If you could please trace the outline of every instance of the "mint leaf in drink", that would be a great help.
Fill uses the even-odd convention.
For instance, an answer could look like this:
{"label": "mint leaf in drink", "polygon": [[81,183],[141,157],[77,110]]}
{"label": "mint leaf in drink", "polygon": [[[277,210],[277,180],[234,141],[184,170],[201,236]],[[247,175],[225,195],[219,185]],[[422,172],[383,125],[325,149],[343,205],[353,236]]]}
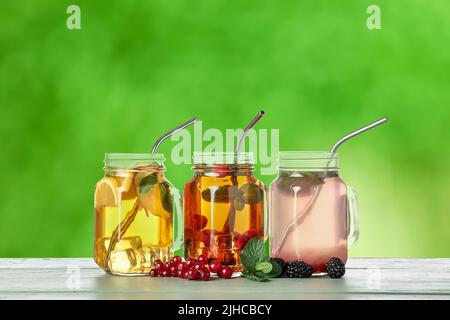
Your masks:
{"label": "mint leaf in drink", "polygon": [[258,262],[255,267],[255,271],[261,271],[266,274],[270,273],[271,272],[273,268],[271,263],[269,262]]}
{"label": "mint leaf in drink", "polygon": [[233,202],[234,206],[237,211],[241,211],[245,206],[245,202],[241,196],[236,196],[238,197],[235,197]]}
{"label": "mint leaf in drink", "polygon": [[244,248],[243,253],[254,258],[254,259],[258,261],[260,259],[265,257],[264,249],[264,241],[262,238],[258,237],[254,237],[248,241]]}
{"label": "mint leaf in drink", "polygon": [[157,178],[156,173],[151,173],[153,174],[150,174],[141,179],[141,180],[139,183],[139,193],[146,193],[150,191],[156,183],[157,182]]}
{"label": "mint leaf in drink", "polygon": [[255,259],[251,256],[248,255],[244,253],[243,252],[240,256],[241,263],[242,263],[246,271],[253,272],[255,271],[256,259]]}
{"label": "mint leaf in drink", "polygon": [[160,184],[159,185],[160,191],[160,195],[163,208],[168,212],[171,213],[173,212],[173,201],[171,191],[171,186],[165,181]]}
{"label": "mint leaf in drink", "polygon": [[263,189],[260,188],[260,186],[253,184],[245,184],[239,189],[243,195],[243,201],[247,204],[254,205],[260,202],[264,199],[264,193]]}

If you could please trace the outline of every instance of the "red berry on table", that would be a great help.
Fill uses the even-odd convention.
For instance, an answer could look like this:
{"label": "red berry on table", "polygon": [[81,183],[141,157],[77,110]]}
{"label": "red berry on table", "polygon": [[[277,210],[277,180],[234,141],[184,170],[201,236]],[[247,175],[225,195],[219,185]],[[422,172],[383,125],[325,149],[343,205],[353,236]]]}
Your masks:
{"label": "red berry on table", "polygon": [[194,265],[197,261],[198,260],[191,258],[187,258],[189,259],[186,259],[185,263],[187,267],[190,267]]}
{"label": "red berry on table", "polygon": [[158,270],[154,268],[152,269],[151,269],[149,273],[150,277],[157,277],[158,275]]}
{"label": "red berry on table", "polygon": [[208,258],[204,255],[200,255],[197,260],[199,260],[197,261],[204,264],[208,264]]}
{"label": "red berry on table", "polygon": [[233,273],[233,269],[229,266],[222,266],[219,272],[219,277],[227,279],[231,278],[231,277]]}
{"label": "red berry on table", "polygon": [[203,281],[208,281],[210,278],[210,271],[206,268],[200,268],[202,269],[198,269],[198,271],[200,275],[200,279]]}
{"label": "red berry on table", "polygon": [[188,276],[189,270],[183,270],[184,274],[183,272],[183,279],[188,279]]}
{"label": "red berry on table", "polygon": [[221,268],[221,264],[217,261],[213,261],[209,264],[209,268],[210,272],[214,273],[218,273],[219,272]]}
{"label": "red berry on table", "polygon": [[187,271],[183,270],[178,270],[177,273],[177,277],[180,278],[184,278],[185,276],[185,272]]}
{"label": "red berry on table", "polygon": [[198,279],[199,275],[196,269],[189,269],[187,275],[188,279],[190,280],[194,280]]}
{"label": "red berry on table", "polygon": [[157,259],[154,263],[154,266],[156,270],[160,270],[165,269],[165,265],[162,261],[158,259],[158,261]]}
{"label": "red berry on table", "polygon": [[171,276],[176,277],[177,275],[178,269],[176,265],[173,264],[169,266],[168,271],[170,272]]}
{"label": "red berry on table", "polygon": [[201,262],[197,261],[199,262],[196,262],[193,266],[194,268],[198,270],[198,269],[205,268],[205,264]]}
{"label": "red berry on table", "polygon": [[183,270],[187,268],[187,266],[185,262],[181,262],[177,264],[177,269],[179,270]]}
{"label": "red berry on table", "polygon": [[166,269],[164,269],[158,273],[161,275],[159,276],[164,277],[170,277],[171,275],[170,271]]}
{"label": "red berry on table", "polygon": [[177,265],[178,264],[181,262],[182,262],[182,258],[179,256],[174,256],[171,260],[173,264]]}

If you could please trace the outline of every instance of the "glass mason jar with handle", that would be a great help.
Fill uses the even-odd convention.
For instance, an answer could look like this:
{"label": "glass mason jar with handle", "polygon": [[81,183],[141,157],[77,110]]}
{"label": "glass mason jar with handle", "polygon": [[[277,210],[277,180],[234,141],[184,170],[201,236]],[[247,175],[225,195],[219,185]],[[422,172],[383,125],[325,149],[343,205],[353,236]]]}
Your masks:
{"label": "glass mason jar with handle", "polygon": [[234,271],[240,271],[239,254],[250,238],[257,236],[263,236],[267,233],[264,231],[266,212],[266,193],[264,185],[253,176],[253,158],[251,153],[194,153],[194,178],[185,185],[184,199],[185,243],[185,258],[196,258],[200,255],[206,255],[210,260],[217,260],[223,265],[229,265],[234,267]]}
{"label": "glass mason jar with handle", "polygon": [[333,257],[339,257],[345,264],[348,256],[348,247],[358,240],[359,231],[358,210],[356,192],[342,181],[339,175],[338,154],[327,152],[279,152],[279,174],[270,186],[269,196],[270,214],[270,228],[269,233],[271,257],[278,257],[288,261],[300,260],[312,265],[315,274],[325,273],[325,264]]}
{"label": "glass mason jar with handle", "polygon": [[[96,184],[95,195],[95,236],[94,259],[99,267],[110,273],[122,275],[147,275],[155,259],[160,259],[167,262],[173,254],[174,250],[181,249],[183,229],[180,194],[165,177],[164,156],[160,154],[109,154],[105,155],[104,177]],[[176,228],[174,233],[175,220]]]}

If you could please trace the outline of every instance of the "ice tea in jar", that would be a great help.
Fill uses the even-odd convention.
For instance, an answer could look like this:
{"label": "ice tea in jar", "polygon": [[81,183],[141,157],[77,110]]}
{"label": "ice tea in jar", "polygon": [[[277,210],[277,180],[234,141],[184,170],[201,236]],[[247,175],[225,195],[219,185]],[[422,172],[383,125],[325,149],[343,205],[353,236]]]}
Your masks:
{"label": "ice tea in jar", "polygon": [[235,271],[240,270],[239,254],[250,238],[257,236],[264,236],[266,194],[264,185],[253,175],[254,166],[252,153],[194,153],[194,178],[185,184],[184,205],[184,217],[185,257],[197,258],[200,254],[206,255],[210,261],[217,260],[223,265],[233,266]]}
{"label": "ice tea in jar", "polygon": [[[95,236],[94,259],[99,267],[110,273],[122,275],[147,275],[155,259],[169,260],[173,253],[174,248],[181,247],[182,234],[174,236],[174,220],[181,215],[180,194],[164,176],[164,156],[160,154],[147,154],[105,154],[104,177],[96,184],[95,195]],[[178,228],[182,231],[182,224],[181,219],[178,223]]]}
{"label": "ice tea in jar", "polygon": [[325,273],[325,264],[333,257],[337,257],[346,263],[348,255],[348,246],[352,244],[357,240],[359,232],[357,199],[355,191],[344,183],[339,174],[338,154],[327,152],[309,152],[294,151],[290,152],[279,152],[279,174],[270,186],[269,198],[270,206],[270,227],[269,234],[270,238],[271,256],[281,258],[288,262],[299,260],[303,261],[311,265],[315,274]]}

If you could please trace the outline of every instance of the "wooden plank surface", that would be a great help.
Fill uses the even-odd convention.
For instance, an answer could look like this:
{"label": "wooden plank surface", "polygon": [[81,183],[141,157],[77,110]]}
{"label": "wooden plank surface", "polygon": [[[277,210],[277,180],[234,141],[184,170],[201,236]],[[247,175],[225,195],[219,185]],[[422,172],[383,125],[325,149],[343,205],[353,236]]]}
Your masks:
{"label": "wooden plank surface", "polygon": [[309,279],[275,279],[265,283],[260,283],[241,278],[226,280],[215,279],[208,282],[192,281],[173,278],[129,277],[110,276],[99,269],[92,260],[87,258],[71,259],[59,259],[0,259],[0,299],[181,299],[185,300],[194,299],[450,299],[450,259],[376,259],[354,258],[349,260],[345,277],[341,279],[330,279],[326,277],[317,277]]}

